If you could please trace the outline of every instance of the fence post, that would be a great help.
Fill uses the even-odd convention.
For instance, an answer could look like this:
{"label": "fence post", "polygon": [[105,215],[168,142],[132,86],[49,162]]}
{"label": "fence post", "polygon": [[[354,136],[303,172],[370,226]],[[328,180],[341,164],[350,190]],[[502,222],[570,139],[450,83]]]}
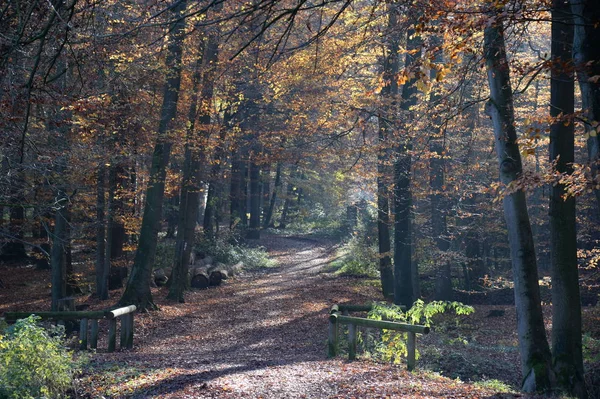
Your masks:
{"label": "fence post", "polygon": [[90,342],[90,348],[95,349],[97,348],[98,335],[99,329],[98,323],[98,319],[92,319],[91,321]]}
{"label": "fence post", "polygon": [[328,356],[331,357],[335,357],[338,352],[338,330],[337,313],[332,313],[329,317],[329,323]]}
{"label": "fence post", "polygon": [[348,340],[349,346],[348,350],[349,360],[355,360],[356,358],[357,342],[357,327],[356,325],[352,323],[348,325]]}
{"label": "fence post", "polygon": [[407,368],[410,372],[414,369],[416,360],[416,334],[413,332],[408,332],[407,351]]}
{"label": "fence post", "polygon": [[88,330],[88,319],[86,318],[82,318],[80,322],[80,350],[87,350],[88,342],[87,336]]}
{"label": "fence post", "polygon": [[128,349],[132,349],[133,347],[134,327],[134,313],[132,312],[125,316],[128,320],[128,333],[126,347]]}
{"label": "fence post", "polygon": [[121,326],[120,335],[120,345],[121,349],[122,349],[126,348],[127,344],[127,338],[129,334],[128,331],[128,319],[127,314],[123,316],[119,317]]}
{"label": "fence post", "polygon": [[110,319],[109,322],[109,332],[108,343],[108,347],[107,351],[110,353],[115,351],[116,343],[116,323],[117,323],[116,319]]}

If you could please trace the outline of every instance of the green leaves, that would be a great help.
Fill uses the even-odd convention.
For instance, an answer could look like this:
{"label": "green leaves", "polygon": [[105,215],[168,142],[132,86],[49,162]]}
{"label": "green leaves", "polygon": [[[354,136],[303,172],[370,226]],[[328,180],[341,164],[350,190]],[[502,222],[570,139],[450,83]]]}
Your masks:
{"label": "green leaves", "polygon": [[64,331],[60,329],[55,329],[49,333],[43,328],[38,326],[39,317],[33,315],[26,319],[19,320],[15,325],[7,329],[6,336],[0,336],[0,398],[7,399],[60,398],[70,386],[73,375],[77,368],[72,358],[72,353],[63,346],[63,339]]}
{"label": "green leaves", "polygon": [[[421,324],[429,327],[432,325],[434,316],[451,311],[458,315],[467,315],[474,312],[474,308],[463,304],[459,302],[437,301],[426,303],[419,298],[408,311],[404,312],[400,306],[394,304],[382,303],[374,303],[372,310],[368,313],[368,318],[375,320],[385,320],[404,323],[415,324]],[[407,345],[406,347],[407,334],[389,330],[383,330],[380,340],[375,346],[375,355],[385,361],[395,363],[400,363],[401,359],[407,354]],[[364,337],[363,341],[372,341],[373,337]],[[417,350],[417,358],[420,356]]]}

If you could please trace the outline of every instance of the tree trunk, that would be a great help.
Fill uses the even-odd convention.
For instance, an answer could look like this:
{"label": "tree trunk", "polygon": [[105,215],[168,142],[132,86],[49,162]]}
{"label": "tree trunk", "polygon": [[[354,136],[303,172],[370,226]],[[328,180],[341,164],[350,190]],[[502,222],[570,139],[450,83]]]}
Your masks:
{"label": "tree trunk", "polygon": [[251,202],[250,211],[250,219],[249,228],[247,234],[247,239],[260,239],[260,214],[261,210],[260,205],[261,196],[260,183],[260,167],[257,162],[256,157],[257,155],[254,151],[250,163],[250,198]]}
{"label": "tree trunk", "polygon": [[[503,198],[504,212],[508,231],[514,282],[515,301],[517,313],[517,323],[523,380],[522,389],[527,392],[543,391],[551,388],[551,363],[550,352],[545,333],[538,281],[538,276],[533,238],[527,208],[525,194],[521,189]],[[499,18],[487,25],[484,34],[484,49],[490,93],[490,97],[486,109],[492,119],[495,137],[495,146],[499,164],[500,181],[505,185],[515,181],[522,172],[522,166],[514,121],[513,97],[505,48],[503,25]]]}
{"label": "tree trunk", "polygon": [[225,154],[225,141],[227,129],[232,117],[231,112],[226,109],[222,125],[219,132],[219,144],[215,152],[214,161],[209,176],[209,185],[203,222],[203,229],[205,237],[210,240],[213,240],[218,230],[219,218],[219,214],[223,199],[222,198],[224,189],[222,180],[220,177],[221,166],[224,162]]}
{"label": "tree trunk", "polygon": [[[558,388],[571,396],[587,399],[587,393],[585,385],[582,352],[581,307],[577,258],[576,217],[576,205],[574,196],[563,198],[566,194],[566,185],[558,183],[553,185],[550,192],[550,213],[553,318],[552,316],[552,351],[554,371]],[[569,2],[564,0],[553,0],[552,17],[552,41],[551,50],[552,58],[550,115],[555,118],[550,131],[550,161],[555,163],[557,172],[569,175],[573,174],[574,150],[574,125],[571,118],[574,112],[574,81],[572,67],[573,22]]]}
{"label": "tree trunk", "polygon": [[[210,132],[212,102],[214,89],[214,77],[218,52],[218,35],[215,31],[209,35],[203,54],[197,64],[197,71],[203,70],[200,100],[200,113],[198,134],[194,133],[194,122],[196,114],[197,96],[193,95],[188,117],[189,126],[187,141],[186,162],[182,184],[176,247],[176,257],[172,273],[171,284],[168,298],[184,303],[184,292],[188,287],[188,266],[190,262],[190,255],[195,243],[195,227],[200,203],[201,183],[201,166],[203,162],[204,148],[207,144]],[[196,94],[200,76],[196,74],[194,84],[194,92]]]}
{"label": "tree trunk", "polygon": [[281,176],[282,162],[277,163],[276,173],[273,191],[270,197],[268,208],[263,218],[263,228],[274,227],[271,222],[273,215],[277,199],[277,194],[279,189],[281,185]]}
{"label": "tree trunk", "polygon": [[59,189],[57,196],[57,204],[59,207],[55,212],[55,221],[54,230],[52,236],[51,264],[52,272],[52,299],[51,310],[54,311],[58,310],[59,301],[66,296],[67,290],[67,253],[66,253],[69,240],[68,233],[68,224],[67,207],[69,199],[67,195],[63,190]]}
{"label": "tree trunk", "polygon": [[[446,166],[445,159],[445,132],[442,126],[442,122],[440,116],[433,116],[433,135],[430,139],[429,145],[430,157],[429,165],[430,169],[429,183],[431,192],[429,196],[430,203],[432,236],[436,243],[438,251],[438,258],[443,260],[435,266],[438,266],[435,290],[435,296],[437,300],[452,300],[452,291],[451,268],[450,262],[444,254],[450,249],[450,242],[448,237],[446,213],[447,208],[444,203],[445,179]],[[437,65],[443,65],[443,53],[441,47],[441,40],[433,35],[430,39],[430,44],[436,53],[434,61]],[[439,94],[434,91],[429,100],[434,111],[441,98]],[[435,83],[437,76],[438,70],[433,67],[430,72],[430,80]]]}
{"label": "tree trunk", "polygon": [[262,196],[261,200],[262,216],[263,221],[262,225],[264,229],[264,220],[268,212],[269,208],[270,199],[271,191],[271,163],[266,163],[263,167],[261,171],[261,190]]}
{"label": "tree trunk", "polygon": [[173,22],[171,23],[166,62],[166,81],[164,87],[160,121],[157,138],[152,159],[152,164],[150,172],[150,179],[146,193],[146,197],[139,242],[130,276],[128,280],[125,292],[120,300],[120,304],[135,305],[141,310],[156,309],[150,288],[153,266],[156,253],[157,241],[161,218],[166,174],[172,143],[169,134],[176,116],[181,78],[181,62],[185,28],[185,19],[181,16],[187,7],[187,0],[177,0],[173,2],[172,14]]}
{"label": "tree trunk", "polygon": [[[595,179],[594,185],[597,187],[600,182],[600,80],[596,77],[600,75],[600,27],[600,3],[596,0],[580,0],[571,2],[575,26],[574,37],[574,47],[573,52],[581,94],[583,112],[584,112],[585,129],[588,137],[587,142],[589,159]],[[597,200],[598,211],[600,215],[600,190],[596,188],[594,192]]]}
{"label": "tree trunk", "polygon": [[284,229],[287,227],[292,200],[293,195],[295,186],[294,186],[293,182],[297,175],[298,164],[294,164],[290,169],[289,181],[288,182],[287,189],[282,212],[279,225],[279,228]]}
{"label": "tree trunk", "polygon": [[[411,109],[417,102],[416,77],[406,82],[402,89],[402,99],[401,108],[405,114],[405,118],[398,142],[394,150],[394,211],[395,215],[394,224],[394,304],[403,305],[410,309],[415,299],[415,294],[413,285],[412,254],[412,235],[411,226],[412,196],[410,187],[412,162],[411,155],[411,139],[408,129],[412,114]],[[414,66],[416,61],[420,57],[421,43],[414,30],[410,29],[407,33],[407,51],[405,65],[407,70]]]}
{"label": "tree trunk", "polygon": [[96,295],[100,300],[104,300],[108,299],[108,284],[107,273],[105,273],[105,255],[106,233],[105,208],[106,201],[105,198],[105,192],[106,168],[103,161],[98,165],[97,176],[97,187],[96,218],[96,243]]}
{"label": "tree trunk", "polygon": [[394,272],[391,259],[390,223],[390,211],[389,204],[390,192],[389,188],[391,175],[389,164],[391,158],[390,143],[390,138],[393,134],[397,111],[398,91],[399,55],[400,41],[398,25],[398,8],[392,1],[386,1],[387,8],[388,22],[383,70],[384,85],[381,91],[382,102],[383,102],[379,117],[379,125],[377,165],[378,248],[380,277],[383,297],[387,298],[394,295]]}

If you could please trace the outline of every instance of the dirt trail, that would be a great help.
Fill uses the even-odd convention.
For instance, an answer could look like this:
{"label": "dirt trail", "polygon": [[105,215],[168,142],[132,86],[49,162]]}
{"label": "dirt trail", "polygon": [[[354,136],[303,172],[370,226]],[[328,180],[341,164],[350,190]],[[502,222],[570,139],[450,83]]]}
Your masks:
{"label": "dirt trail", "polygon": [[[162,310],[136,319],[139,327],[135,351],[112,354],[98,353],[95,358],[99,365],[112,362],[125,363],[151,376],[148,383],[140,383],[121,397],[144,398],[323,398],[346,397],[399,397],[398,389],[409,389],[419,378],[397,367],[360,362],[348,363],[342,358],[332,360],[326,358],[327,310],[334,302],[365,302],[372,293],[360,293],[348,286],[348,282],[341,278],[322,273],[334,251],[334,243],[298,238],[269,236],[261,241],[280,265],[272,271],[245,275],[218,288],[188,293],[185,304],[172,305],[158,298]],[[431,391],[423,397],[446,397],[448,390],[438,395]],[[400,379],[409,385],[399,384]]]}

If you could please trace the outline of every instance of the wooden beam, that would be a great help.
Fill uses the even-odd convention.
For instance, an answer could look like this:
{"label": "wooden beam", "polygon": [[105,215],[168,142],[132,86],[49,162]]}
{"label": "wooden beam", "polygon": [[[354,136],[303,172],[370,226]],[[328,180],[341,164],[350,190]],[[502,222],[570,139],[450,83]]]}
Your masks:
{"label": "wooden beam", "polygon": [[61,312],[57,311],[55,312],[5,312],[4,316],[6,320],[12,322],[17,320],[26,318],[32,315],[38,316],[44,320],[79,320],[84,318],[91,319],[101,319],[105,317],[105,311],[77,311]]}
{"label": "wooden beam", "polygon": [[390,330],[428,334],[431,328],[424,326],[386,321],[374,320],[362,318],[341,315],[337,315],[337,322],[343,324],[356,324],[354,325],[373,328],[377,328]]}
{"label": "wooden beam", "polygon": [[121,316],[125,315],[129,313],[135,312],[137,308],[136,307],[135,305],[128,305],[130,306],[123,307],[109,311],[104,312],[104,316],[108,319],[114,319]]}

